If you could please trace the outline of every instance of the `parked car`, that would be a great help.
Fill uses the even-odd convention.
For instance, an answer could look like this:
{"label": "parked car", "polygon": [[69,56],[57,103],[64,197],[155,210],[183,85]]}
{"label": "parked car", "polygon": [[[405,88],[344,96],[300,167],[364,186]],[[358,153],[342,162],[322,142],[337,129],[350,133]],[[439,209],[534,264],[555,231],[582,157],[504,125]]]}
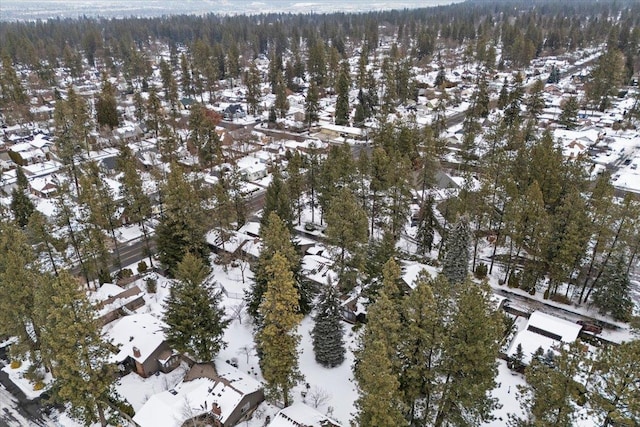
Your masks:
{"label": "parked car", "polygon": [[589,332],[595,334],[600,334],[602,331],[602,326],[594,322],[580,320],[576,322],[576,323],[582,326],[582,330],[586,332]]}

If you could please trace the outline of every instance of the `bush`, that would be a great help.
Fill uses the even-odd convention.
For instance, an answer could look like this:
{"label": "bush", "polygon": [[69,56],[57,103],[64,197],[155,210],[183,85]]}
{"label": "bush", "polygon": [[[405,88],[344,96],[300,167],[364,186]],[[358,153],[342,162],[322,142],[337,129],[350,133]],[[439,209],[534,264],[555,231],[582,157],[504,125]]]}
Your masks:
{"label": "bush", "polygon": [[545,290],[543,295],[543,299],[549,299],[549,289]]}
{"label": "bush", "polygon": [[8,151],[8,155],[11,160],[16,164],[20,166],[24,166],[27,164],[18,152],[10,151]]}
{"label": "bush", "polygon": [[143,260],[138,263],[137,268],[138,272],[142,274],[143,273],[145,273],[148,269],[148,267],[145,261]]}
{"label": "bush", "polygon": [[36,365],[30,365],[26,372],[25,371],[24,377],[28,379],[33,382],[41,381],[44,380],[45,376],[43,370]]}
{"label": "bush", "polygon": [[123,269],[118,272],[116,277],[119,279],[124,279],[129,278],[133,276],[133,272],[130,268],[127,268]]}
{"label": "bush", "polygon": [[121,412],[130,417],[132,417],[135,415],[135,411],[133,407],[127,402],[122,399],[118,394],[114,396],[109,396],[108,398],[110,403],[114,406]]}
{"label": "bush", "polygon": [[513,288],[518,288],[520,284],[520,275],[516,272],[512,272],[509,276],[507,281],[508,287]]}
{"label": "bush", "polygon": [[43,389],[45,385],[43,381],[39,381],[35,383],[34,388],[33,386],[34,391],[38,391]]}
{"label": "bush", "polygon": [[561,294],[552,294],[550,297],[551,300],[557,302],[568,305],[571,305],[571,300],[565,296]]}
{"label": "bush", "polygon": [[13,360],[10,365],[11,369],[17,369],[21,367],[22,363],[21,361],[17,360]]}
{"label": "bush", "polygon": [[113,280],[108,270],[101,269],[98,274],[98,280],[100,284],[109,283]]}
{"label": "bush", "polygon": [[476,266],[475,273],[476,278],[481,279],[485,278],[487,276],[488,270],[488,266],[484,263],[481,262]]}
{"label": "bush", "polygon": [[148,278],[145,280],[147,292],[150,293],[155,293],[157,289],[157,280],[154,278]]}

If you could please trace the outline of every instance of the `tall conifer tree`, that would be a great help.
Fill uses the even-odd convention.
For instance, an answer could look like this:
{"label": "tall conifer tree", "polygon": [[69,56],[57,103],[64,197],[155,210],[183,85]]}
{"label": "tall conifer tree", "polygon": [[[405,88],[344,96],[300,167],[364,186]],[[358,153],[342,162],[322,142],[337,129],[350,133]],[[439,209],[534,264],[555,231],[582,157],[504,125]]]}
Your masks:
{"label": "tall conifer tree", "polygon": [[344,360],[345,346],[343,336],[343,329],[341,321],[340,305],[336,291],[333,285],[330,283],[325,285],[318,304],[314,327],[312,331],[313,343],[313,347],[316,361],[322,365],[330,368],[341,365]]}
{"label": "tall conifer tree", "polygon": [[111,351],[110,346],[104,341],[95,310],[85,295],[79,290],[77,280],[64,270],[46,286],[41,287],[36,296],[35,305],[44,322],[42,330],[42,344],[52,361],[55,384],[53,388],[53,398],[58,402],[71,405],[71,415],[88,425],[97,422],[104,426],[108,425],[106,414],[110,396],[114,393],[113,384],[115,376],[115,365],[110,363]]}
{"label": "tall conifer tree", "polygon": [[221,293],[205,282],[210,270],[206,264],[197,256],[187,253],[176,268],[176,280],[172,286],[170,295],[165,304],[166,311],[164,315],[164,320],[168,326],[166,333],[168,343],[178,351],[187,353],[200,362],[208,362],[213,360],[221,349],[225,348],[226,344],[222,339],[225,329],[230,321],[224,318],[224,309],[221,305]]}
{"label": "tall conifer tree", "polygon": [[267,395],[276,401],[282,401],[285,407],[290,404],[290,393],[292,389],[302,378],[298,366],[298,356],[297,347],[301,337],[295,332],[302,318],[298,311],[298,303],[299,297],[287,258],[281,252],[276,252],[266,265],[267,281],[267,288],[259,308],[260,314],[263,320],[263,325],[255,337],[261,357],[261,367],[263,375],[267,383]]}
{"label": "tall conifer tree", "polygon": [[445,247],[446,251],[443,263],[443,268],[442,272],[452,284],[463,282],[467,275],[470,256],[469,251],[470,237],[468,224],[466,218],[462,217],[458,221],[449,232],[446,240]]}

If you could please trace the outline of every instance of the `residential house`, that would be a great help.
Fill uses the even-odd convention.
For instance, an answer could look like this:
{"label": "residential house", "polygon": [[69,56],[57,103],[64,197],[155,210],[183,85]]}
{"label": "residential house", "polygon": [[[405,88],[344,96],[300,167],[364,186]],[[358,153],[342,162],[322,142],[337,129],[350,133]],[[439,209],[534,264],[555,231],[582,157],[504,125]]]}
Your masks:
{"label": "residential house", "polygon": [[14,162],[22,166],[45,161],[47,158],[47,153],[41,148],[34,147],[30,142],[20,142],[9,147],[9,155]]}
{"label": "residential house", "polygon": [[268,173],[266,164],[256,157],[251,157],[247,156],[239,159],[236,162],[240,176],[246,181],[252,182],[266,177]]}
{"label": "residential house", "polygon": [[246,113],[243,108],[241,104],[231,104],[225,108],[223,112],[224,118],[226,120],[231,120],[244,118],[246,117]]}
{"label": "residential house", "polygon": [[58,180],[55,174],[37,177],[29,181],[29,188],[31,193],[36,196],[43,198],[49,198],[53,197],[57,194],[58,188]]}
{"label": "residential house", "polygon": [[544,313],[535,310],[530,316],[523,330],[519,331],[511,343],[507,352],[508,356],[512,357],[516,354],[518,346],[522,346],[523,358],[522,363],[526,365],[530,363],[533,354],[541,347],[543,352],[554,351],[554,348],[563,343],[571,343],[576,340],[581,330],[582,326],[578,324]]}
{"label": "residential house", "polygon": [[364,135],[361,128],[346,126],[341,126],[323,122],[319,124],[320,128],[320,132],[328,137],[333,138],[341,138],[362,139]]}
{"label": "residential house", "polygon": [[438,269],[435,267],[429,265],[411,261],[408,261],[403,264],[401,268],[402,270],[401,283],[405,291],[409,291],[415,289],[417,283],[417,279],[422,275],[426,273],[431,277],[435,277],[439,275]]}
{"label": "residential house", "polygon": [[179,365],[181,358],[179,354],[172,350],[166,342],[164,330],[168,327],[164,322],[147,313],[133,313],[107,324],[104,328],[106,335],[118,349],[117,353],[113,355],[112,361],[120,365],[122,370],[132,369],[141,376],[146,378],[159,371],[167,373],[173,370]]}
{"label": "residential house", "polygon": [[315,409],[302,403],[294,403],[294,404],[283,409],[275,415],[273,420],[268,425],[268,427],[342,427],[337,422],[319,412]]}
{"label": "residential house", "polygon": [[99,302],[96,306],[101,324],[105,325],[123,316],[128,314],[141,307],[145,304],[142,291],[137,285],[125,290],[116,285],[111,285],[115,290],[114,294]]}
{"label": "residential house", "polygon": [[172,389],[153,395],[136,414],[133,419],[140,427],[179,427],[190,421],[197,425],[209,425],[217,427],[227,427],[234,426],[249,418],[257,406],[264,400],[263,385],[250,374],[241,371],[219,359],[215,363],[194,364],[181,383]]}

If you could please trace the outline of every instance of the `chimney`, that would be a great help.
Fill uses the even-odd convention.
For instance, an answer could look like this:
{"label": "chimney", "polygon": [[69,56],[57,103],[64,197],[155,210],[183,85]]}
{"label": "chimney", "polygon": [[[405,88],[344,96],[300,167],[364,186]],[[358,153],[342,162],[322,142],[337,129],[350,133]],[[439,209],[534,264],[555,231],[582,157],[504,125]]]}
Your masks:
{"label": "chimney", "polygon": [[213,402],[212,405],[212,410],[211,408],[212,413],[218,416],[222,415],[221,414],[221,409],[217,403]]}
{"label": "chimney", "polygon": [[139,358],[141,356],[141,352],[140,352],[139,348],[138,348],[134,346],[133,349],[133,355],[135,358]]}

